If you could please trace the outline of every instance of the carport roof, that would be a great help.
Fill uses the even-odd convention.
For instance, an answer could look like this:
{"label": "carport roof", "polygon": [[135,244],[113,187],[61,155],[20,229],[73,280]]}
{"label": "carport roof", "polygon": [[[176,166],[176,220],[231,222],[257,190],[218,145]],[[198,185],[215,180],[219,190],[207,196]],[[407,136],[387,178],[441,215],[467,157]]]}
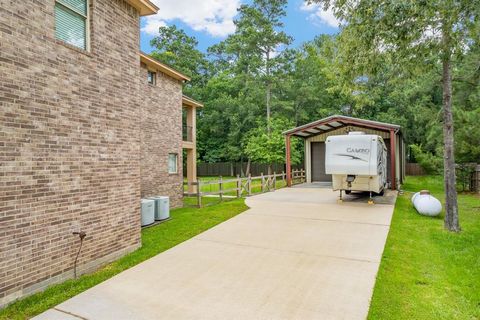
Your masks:
{"label": "carport roof", "polygon": [[284,135],[301,137],[305,138],[323,133],[334,130],[341,127],[349,125],[366,128],[384,131],[389,131],[393,130],[396,134],[402,128],[398,125],[387,123],[344,116],[338,115],[334,115],[329,117],[312,122],[283,132]]}

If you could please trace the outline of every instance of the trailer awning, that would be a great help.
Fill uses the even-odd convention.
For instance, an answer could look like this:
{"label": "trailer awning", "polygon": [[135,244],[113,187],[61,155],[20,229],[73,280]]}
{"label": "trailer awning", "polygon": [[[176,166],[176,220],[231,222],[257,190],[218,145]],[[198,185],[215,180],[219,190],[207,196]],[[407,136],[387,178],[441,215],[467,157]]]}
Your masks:
{"label": "trailer awning", "polygon": [[323,133],[334,130],[343,126],[352,125],[359,127],[387,131],[393,130],[397,133],[402,128],[398,125],[368,120],[349,117],[347,116],[334,115],[329,117],[312,122],[283,132],[284,135],[301,137],[305,138]]}

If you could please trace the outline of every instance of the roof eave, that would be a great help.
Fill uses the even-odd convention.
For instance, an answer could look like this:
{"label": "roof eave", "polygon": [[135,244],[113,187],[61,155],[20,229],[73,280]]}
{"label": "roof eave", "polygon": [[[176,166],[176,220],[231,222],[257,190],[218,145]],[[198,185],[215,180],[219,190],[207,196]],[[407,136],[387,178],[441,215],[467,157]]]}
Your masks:
{"label": "roof eave", "polygon": [[183,95],[182,98],[182,104],[185,105],[193,107],[198,108],[204,107],[205,106],[201,103],[185,95]]}
{"label": "roof eave", "polygon": [[155,4],[148,0],[126,0],[129,4],[136,8],[139,12],[140,16],[146,16],[156,14],[159,10],[159,9]]}
{"label": "roof eave", "polygon": [[304,130],[316,128],[318,126],[331,122],[339,121],[346,125],[359,125],[363,124],[364,125],[372,128],[376,128],[380,130],[394,130],[401,133],[401,126],[397,125],[375,121],[344,116],[338,115],[334,115],[294,128],[283,132],[284,135],[296,135],[305,138],[316,135],[321,133],[312,133],[306,136],[302,135],[298,135],[296,134]]}
{"label": "roof eave", "polygon": [[191,79],[187,76],[167,65],[142,52],[140,52],[140,61],[153,68],[171,77],[181,81],[190,81]]}

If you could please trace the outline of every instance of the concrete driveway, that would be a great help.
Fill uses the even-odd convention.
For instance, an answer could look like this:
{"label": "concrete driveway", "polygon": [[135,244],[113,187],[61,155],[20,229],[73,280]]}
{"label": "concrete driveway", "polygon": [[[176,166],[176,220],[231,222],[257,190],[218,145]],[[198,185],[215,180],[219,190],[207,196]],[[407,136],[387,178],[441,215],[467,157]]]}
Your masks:
{"label": "concrete driveway", "polygon": [[284,189],[248,198],[247,203],[251,209],[86,291],[39,316],[35,319],[117,319],[301,319],[365,319],[389,227],[394,205],[370,205],[357,201],[337,204],[337,194],[328,189],[300,187]]}

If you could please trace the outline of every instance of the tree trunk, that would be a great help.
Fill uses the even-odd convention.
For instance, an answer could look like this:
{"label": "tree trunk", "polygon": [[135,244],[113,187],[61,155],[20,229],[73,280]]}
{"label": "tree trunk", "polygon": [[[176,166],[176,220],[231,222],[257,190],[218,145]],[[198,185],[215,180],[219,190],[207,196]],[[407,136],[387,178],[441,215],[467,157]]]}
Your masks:
{"label": "tree trunk", "polygon": [[270,72],[270,53],[271,52],[267,51],[266,56],[266,76],[267,80],[266,85],[266,101],[267,131],[269,137],[271,132],[270,122],[271,112],[270,108],[271,94]]}
{"label": "tree trunk", "polygon": [[461,230],[459,223],[457,197],[454,152],[454,131],[452,109],[452,89],[451,62],[450,37],[449,28],[444,28],[442,35],[442,38],[445,51],[442,61],[442,66],[443,70],[442,74],[443,90],[443,124],[444,146],[444,182],[446,195],[445,208],[445,217],[444,226],[447,230],[457,232]]}
{"label": "tree trunk", "polygon": [[250,158],[248,158],[247,163],[247,165],[245,174],[247,177],[250,173],[250,168],[251,162]]}
{"label": "tree trunk", "polygon": [[270,136],[271,131],[270,124],[271,112],[270,108],[271,94],[271,86],[270,81],[268,81],[266,89],[266,100],[267,118],[267,131]]}
{"label": "tree trunk", "polygon": [[240,176],[243,177],[245,176],[243,166],[243,162],[244,164],[243,159],[243,157],[241,157],[240,160]]}
{"label": "tree trunk", "polygon": [[299,107],[299,103],[300,102],[296,101],[294,103],[294,114],[295,122],[295,126],[298,126],[299,125],[298,120],[299,114],[298,116],[299,110],[298,111]]}

